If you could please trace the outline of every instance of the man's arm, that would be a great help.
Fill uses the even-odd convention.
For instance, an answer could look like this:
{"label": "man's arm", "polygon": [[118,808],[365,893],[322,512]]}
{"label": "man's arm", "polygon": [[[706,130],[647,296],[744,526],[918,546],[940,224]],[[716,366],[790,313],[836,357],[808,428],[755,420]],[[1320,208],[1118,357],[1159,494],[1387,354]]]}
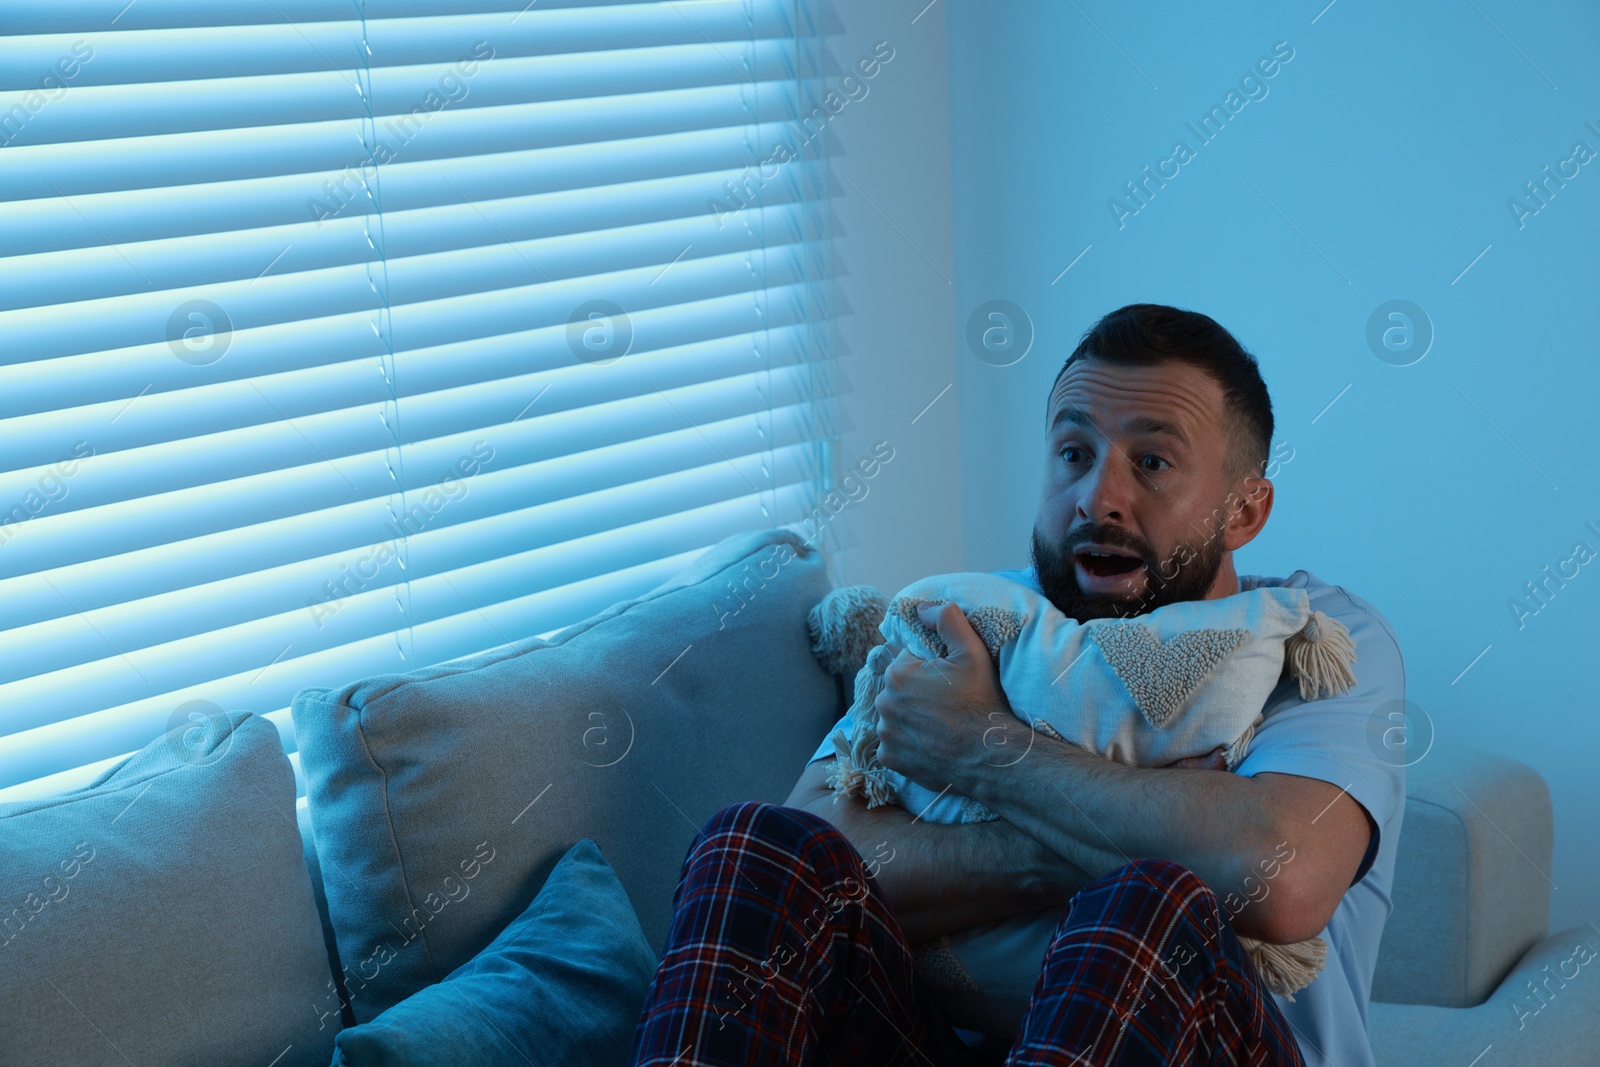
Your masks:
{"label": "man's arm", "polygon": [[[863,797],[836,798],[825,781],[833,766],[833,756],[809,763],[785,804],[808,810],[836,825],[852,843],[883,890],[910,944],[914,945],[949,931],[1049,907],[1064,907],[1074,893],[1094,879],[1085,870],[1005,819],[975,823],[941,824],[928,822],[893,804],[868,810]],[[1178,761],[1180,766],[1224,768],[1220,749],[1210,755]]]}
{"label": "man's arm", "polygon": [[1237,933],[1281,945],[1315,936],[1326,926],[1365,853],[1372,828],[1366,811],[1339,788],[1323,781],[1289,774],[1264,773],[1252,778],[1198,771],[1139,768],[1108,761],[1064,742],[1039,737],[1027,759],[1009,768],[981,764],[967,787],[972,796],[1097,878],[1136,857],[1159,857],[1178,862],[1195,872],[1222,900]]}
{"label": "man's arm", "polygon": [[1155,857],[1177,861],[1195,872],[1222,898],[1252,901],[1232,918],[1235,931],[1270,942],[1287,943],[1316,935],[1325,926],[1356,873],[1374,829],[1365,810],[1336,785],[1295,775],[1264,773],[1253,778],[1183,769],[1127,767],[1047,737],[1034,737],[1027,757],[1009,766],[994,765],[988,735],[997,721],[1008,730],[1029,731],[1012,713],[999,684],[995,664],[955,603],[948,603],[923,617],[939,631],[951,653],[933,665],[903,654],[887,667],[885,691],[878,697],[880,762],[925,786],[972,797],[1094,879],[1134,858]]}
{"label": "man's arm", "polygon": [[883,805],[869,810],[863,797],[836,798],[825,780],[834,763],[832,756],[809,763],[785,805],[808,810],[835,825],[852,843],[883,890],[909,943],[914,945],[949,931],[1047,907],[1064,907],[1073,893],[1092,880],[1066,859],[1004,819],[978,823],[938,824],[925,821],[897,806]]}

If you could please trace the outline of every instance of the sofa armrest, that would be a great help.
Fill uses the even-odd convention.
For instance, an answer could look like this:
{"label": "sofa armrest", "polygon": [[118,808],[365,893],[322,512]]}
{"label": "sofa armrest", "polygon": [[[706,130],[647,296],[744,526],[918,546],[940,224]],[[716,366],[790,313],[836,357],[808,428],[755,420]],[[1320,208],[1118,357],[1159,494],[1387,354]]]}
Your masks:
{"label": "sofa armrest", "polygon": [[1393,910],[1386,923],[1372,985],[1372,1001],[1460,1008],[1481,1003],[1529,948],[1546,936],[1548,917],[1553,828],[1549,792],[1544,780],[1528,766],[1508,758],[1468,748],[1437,746],[1407,772],[1407,798],[1392,887]]}
{"label": "sofa armrest", "polygon": [[1369,1033],[1377,1067],[1408,1067],[1415,1064],[1453,1064],[1466,1067],[1492,1047],[1481,1066],[1592,1067],[1600,1057],[1600,934],[1588,927],[1578,927],[1544,938],[1529,950],[1487,1000],[1475,1007],[1458,1009],[1373,1002],[1369,1007]]}

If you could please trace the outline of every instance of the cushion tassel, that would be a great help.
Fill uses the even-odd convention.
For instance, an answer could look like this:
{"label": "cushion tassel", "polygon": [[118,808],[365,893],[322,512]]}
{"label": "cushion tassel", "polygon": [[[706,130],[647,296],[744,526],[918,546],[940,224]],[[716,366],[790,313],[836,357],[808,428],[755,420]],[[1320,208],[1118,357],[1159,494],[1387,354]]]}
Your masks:
{"label": "cushion tassel", "polygon": [[883,689],[883,673],[894,657],[887,645],[879,644],[871,649],[855,680],[855,693],[851,710],[855,715],[853,735],[836,728],[832,736],[837,759],[827,781],[837,796],[864,795],[870,809],[892,800],[885,778],[885,769],[877,763],[876,754],[878,746],[876,699]]}
{"label": "cushion tassel", "polygon": [[1341,694],[1355,684],[1355,678],[1350,666],[1356,659],[1355,646],[1344,624],[1314,609],[1302,630],[1288,637],[1285,643],[1285,653],[1291,670],[1298,680],[1302,700],[1311,700],[1322,694]]}
{"label": "cushion tassel", "polygon": [[1239,940],[1254,964],[1266,988],[1293,1002],[1295,993],[1307,986],[1322,969],[1326,961],[1327,943],[1321,936],[1286,945],[1273,944],[1241,936]]}
{"label": "cushion tassel", "polygon": [[807,623],[813,655],[827,672],[853,678],[865,662],[870,649],[885,641],[879,628],[888,608],[888,600],[873,586],[858,585],[832,589],[808,613]]}

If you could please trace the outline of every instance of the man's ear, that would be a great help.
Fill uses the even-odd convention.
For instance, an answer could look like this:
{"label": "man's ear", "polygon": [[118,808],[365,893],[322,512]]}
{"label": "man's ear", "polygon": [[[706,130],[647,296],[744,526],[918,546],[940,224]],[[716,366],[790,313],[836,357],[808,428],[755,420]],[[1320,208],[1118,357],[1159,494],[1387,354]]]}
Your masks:
{"label": "man's ear", "polygon": [[1223,540],[1224,550],[1233,551],[1249,543],[1263,528],[1271,512],[1274,496],[1274,486],[1270,479],[1260,476],[1249,476],[1242,480],[1240,489],[1233,494],[1235,503],[1230,510]]}

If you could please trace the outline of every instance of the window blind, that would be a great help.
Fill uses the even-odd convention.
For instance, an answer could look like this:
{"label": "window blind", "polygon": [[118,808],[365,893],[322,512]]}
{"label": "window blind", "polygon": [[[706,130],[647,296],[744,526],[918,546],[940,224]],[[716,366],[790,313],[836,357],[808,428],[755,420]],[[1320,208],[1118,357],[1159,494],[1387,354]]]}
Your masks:
{"label": "window blind", "polygon": [[705,548],[737,530],[802,522],[826,489],[828,444],[843,430],[829,252],[820,43],[804,0],[678,0],[656,3],[489,0],[137,0],[129,4],[0,0],[7,61],[0,70],[0,800],[69,788],[206,709],[252,709],[276,722],[298,771],[288,705],[296,690],[427,665],[562,627],[664,581]]}

